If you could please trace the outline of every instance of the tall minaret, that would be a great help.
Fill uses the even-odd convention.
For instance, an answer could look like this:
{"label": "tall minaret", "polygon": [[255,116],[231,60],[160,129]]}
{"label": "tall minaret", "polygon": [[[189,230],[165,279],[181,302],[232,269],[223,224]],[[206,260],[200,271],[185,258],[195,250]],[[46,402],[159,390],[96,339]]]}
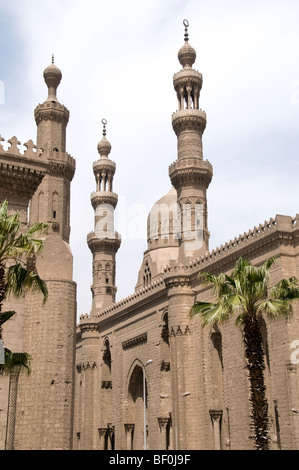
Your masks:
{"label": "tall minaret", "polygon": [[[48,90],[48,96],[45,102],[35,108],[35,118],[37,126],[37,147],[47,165],[46,174],[30,202],[30,223],[45,221],[48,225],[48,231],[44,238],[44,247],[40,255],[36,257],[35,267],[41,278],[46,282],[49,294],[47,302],[43,304],[40,294],[32,292],[25,297],[24,350],[32,356],[32,371],[30,377],[20,377],[16,422],[15,449],[39,450],[54,449],[69,450],[72,444],[74,371],[75,365],[76,301],[76,285],[73,279],[73,258],[69,244],[70,224],[70,186],[75,170],[75,161],[66,151],[66,128],[70,112],[57,100],[56,91],[61,79],[61,71],[52,63],[44,70],[44,77]],[[35,424],[28,428],[28,422]]]}
{"label": "tall minaret", "polygon": [[99,310],[110,305],[115,302],[116,289],[115,280],[115,257],[121,243],[120,235],[114,231],[114,211],[118,201],[118,195],[112,191],[113,187],[113,179],[116,167],[115,163],[108,158],[111,150],[111,144],[106,138],[106,127],[107,121],[103,118],[103,136],[97,147],[101,158],[93,164],[93,170],[96,182],[96,191],[91,194],[91,202],[95,214],[94,231],[89,234],[87,238],[88,245],[93,255],[93,281],[91,289],[92,291],[92,304],[91,317]]}
{"label": "tall minaret", "polygon": [[202,85],[202,75],[192,68],[196,58],[196,53],[189,43],[188,30],[189,22],[184,20],[185,31],[184,44],[178,52],[178,59],[183,68],[174,75],[173,81],[178,100],[178,110],[172,115],[172,124],[177,137],[178,159],[169,167],[169,174],[172,184],[177,189],[177,197],[181,215],[180,261],[190,257],[194,258],[208,250],[209,233],[207,223],[207,201],[206,192],[212,177],[212,166],[207,160],[203,161],[202,136],[206,126],[206,113],[199,108],[199,98]]}
{"label": "tall minaret", "polygon": [[208,249],[207,208],[206,191],[212,177],[212,168],[209,162],[203,160],[202,149],[202,137],[206,124],[206,114],[199,109],[199,97],[202,84],[202,75],[192,68],[196,55],[194,50],[188,43],[188,22],[184,19],[185,31],[185,43],[178,53],[179,60],[183,67],[181,71],[174,75],[174,87],[177,93],[179,103],[177,112],[173,114],[172,121],[178,140],[178,159],[170,166],[170,179],[177,191],[178,204],[181,208],[181,237],[179,245],[179,258],[178,262],[167,267],[164,278],[168,299],[168,320],[172,389],[172,418],[173,440],[176,449],[194,449],[198,448],[199,443],[196,437],[198,433],[198,423],[190,418],[200,411],[198,390],[194,390],[194,383],[192,379],[197,373],[194,366],[196,363],[193,328],[189,313],[194,301],[194,292],[188,267],[188,257],[196,258]]}
{"label": "tall minaret", "polygon": [[37,147],[49,161],[49,169],[48,173],[32,199],[30,206],[30,222],[42,221],[48,223],[49,227],[49,231],[59,233],[64,241],[69,242],[70,228],[70,184],[74,175],[75,169],[75,161],[66,151],[66,129],[69,118],[69,111],[64,105],[60,104],[57,98],[57,89],[60,83],[62,76],[60,69],[54,64],[54,58],[52,55],[52,62],[44,71],[44,79],[48,88],[48,96],[45,102],[37,106],[34,113],[37,126]]}

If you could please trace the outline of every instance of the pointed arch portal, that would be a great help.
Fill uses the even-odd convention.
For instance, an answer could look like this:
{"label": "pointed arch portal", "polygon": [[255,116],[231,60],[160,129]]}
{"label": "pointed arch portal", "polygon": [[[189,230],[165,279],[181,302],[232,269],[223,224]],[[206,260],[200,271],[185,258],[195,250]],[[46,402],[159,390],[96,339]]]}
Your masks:
{"label": "pointed arch portal", "polygon": [[[129,423],[134,426],[131,435],[131,441],[130,445],[132,449],[136,450],[144,448],[144,385],[143,379],[144,367],[140,361],[136,361],[135,365],[133,364],[131,373],[128,384],[127,393],[127,418]],[[147,402],[148,390],[146,376],[145,378],[145,406],[147,409]]]}

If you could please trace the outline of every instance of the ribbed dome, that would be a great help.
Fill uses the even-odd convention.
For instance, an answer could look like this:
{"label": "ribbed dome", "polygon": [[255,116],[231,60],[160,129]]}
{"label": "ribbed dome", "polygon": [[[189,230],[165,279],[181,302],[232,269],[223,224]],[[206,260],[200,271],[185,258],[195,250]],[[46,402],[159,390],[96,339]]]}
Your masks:
{"label": "ribbed dome", "polygon": [[144,286],[144,276],[148,274],[148,270],[150,267],[150,282],[160,277],[163,273],[166,266],[178,259],[179,251],[179,244],[177,222],[177,193],[174,186],[170,191],[157,201],[152,208],[148,216],[147,222],[148,242],[148,249],[145,251],[143,261],[138,276],[138,280],[135,288],[138,290]]}
{"label": "ribbed dome", "polygon": [[147,222],[148,246],[149,249],[157,248],[158,246],[163,247],[177,245],[177,239],[174,240],[174,231],[176,231],[177,198],[176,190],[173,186],[172,189],[165,195],[158,200],[153,206],[148,216]]}
{"label": "ribbed dome", "polygon": [[97,147],[98,151],[101,156],[102,157],[107,158],[111,151],[111,147],[112,148],[110,143],[104,135],[102,139],[100,142],[99,142]]}
{"label": "ribbed dome", "polygon": [[196,59],[196,52],[194,48],[187,42],[185,42],[185,43],[181,48],[178,53],[178,58],[180,63],[183,67],[184,68],[191,68],[194,63]]}

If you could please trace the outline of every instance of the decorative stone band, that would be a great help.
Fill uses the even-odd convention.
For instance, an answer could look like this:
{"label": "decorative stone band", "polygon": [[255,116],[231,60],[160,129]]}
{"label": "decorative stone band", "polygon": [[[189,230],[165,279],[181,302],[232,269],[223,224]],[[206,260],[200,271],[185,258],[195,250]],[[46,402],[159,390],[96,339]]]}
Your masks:
{"label": "decorative stone band", "polygon": [[89,335],[95,337],[97,337],[99,329],[98,327],[98,323],[90,319],[87,314],[86,315],[81,317],[81,321],[80,326],[81,334],[84,334],[85,336]]}
{"label": "decorative stone band", "polygon": [[25,158],[24,162],[25,161],[30,161],[34,160],[40,163],[43,158],[44,160],[43,150],[41,149],[36,150],[37,148],[33,141],[31,140],[23,144],[26,149],[22,154],[18,146],[22,143],[14,136],[7,141],[10,145],[6,151],[1,143],[6,141],[0,134],[0,153],[1,157],[15,157],[16,159],[21,156]]}
{"label": "decorative stone band", "polygon": [[97,368],[97,366],[96,362],[92,362],[86,361],[88,362],[83,362],[79,364],[76,365],[76,368],[79,374],[80,373],[83,371],[84,371]]}
{"label": "decorative stone band", "polygon": [[182,325],[184,326],[178,325],[176,328],[172,327],[170,328],[169,337],[174,337],[187,335],[191,334],[191,330],[189,326],[190,325]]}
{"label": "decorative stone band", "polygon": [[94,232],[90,232],[87,236],[87,243],[92,253],[95,253],[99,251],[107,251],[111,253],[116,253],[120,246],[121,242],[121,236],[117,233],[119,232],[109,233],[109,238],[107,233],[107,238],[98,238],[95,234]]}
{"label": "decorative stone band", "polygon": [[193,69],[183,69],[173,75],[173,83],[175,90],[177,90],[182,87],[185,87],[192,83],[197,83],[197,84],[199,88],[200,89],[202,85],[202,74],[197,71]]}
{"label": "decorative stone band", "polygon": [[203,110],[199,109],[184,109],[173,113],[172,118],[172,123],[173,129],[178,137],[182,132],[187,131],[195,131],[201,134],[204,132],[206,125],[206,114]]}
{"label": "decorative stone band", "polygon": [[147,333],[142,333],[144,334],[141,334],[123,342],[122,343],[122,347],[124,350],[127,349],[131,348],[144,343],[147,342]]}
{"label": "decorative stone band", "polygon": [[51,150],[46,150],[45,155],[48,161],[49,167],[49,172],[51,175],[62,176],[66,177],[71,181],[74,175],[76,167],[76,163],[75,159],[65,152]]}
{"label": "decorative stone band", "polygon": [[93,192],[91,195],[91,203],[94,210],[100,205],[104,205],[103,204],[112,206],[115,210],[118,200],[118,196],[116,193],[109,191],[96,191],[98,192]]}
{"label": "decorative stone band", "polygon": [[186,183],[190,184],[190,183],[198,185],[202,187],[208,187],[210,183],[213,176],[213,168],[211,164],[208,160],[201,160],[197,158],[190,158],[182,160],[176,161],[170,165],[169,170],[169,174],[173,187],[180,187]]}
{"label": "decorative stone band", "polygon": [[25,167],[21,165],[10,165],[1,161],[1,154],[0,156],[0,179],[1,183],[0,192],[0,197],[3,202],[4,199],[13,200],[23,200],[28,202],[31,198],[45,175],[47,171]]}
{"label": "decorative stone band", "polygon": [[106,171],[111,173],[114,175],[116,168],[116,163],[111,160],[107,158],[108,159],[100,159],[94,162],[93,165],[93,170],[95,174],[98,170],[99,172]]}
{"label": "decorative stone band", "polygon": [[35,120],[37,125],[39,125],[41,121],[45,120],[49,120],[61,123],[67,124],[69,119],[69,110],[64,106],[57,102],[46,102],[38,105],[35,109],[34,114]]}
{"label": "decorative stone band", "polygon": [[[200,257],[190,261],[188,265],[184,266],[187,274],[188,270],[190,274],[195,273],[199,270],[203,270],[205,266],[211,262],[222,261],[229,260],[234,263],[237,258],[241,253],[243,257],[245,251],[250,252],[250,247],[252,246],[256,252],[258,247],[256,243],[260,241],[262,243],[270,236],[275,238],[276,237],[280,244],[283,243],[295,243],[295,239],[299,234],[299,213],[294,217],[277,215],[274,219],[272,218],[249,231],[210,251]],[[166,272],[172,269],[171,267],[167,267],[164,272]],[[235,255],[232,257],[228,255]]]}

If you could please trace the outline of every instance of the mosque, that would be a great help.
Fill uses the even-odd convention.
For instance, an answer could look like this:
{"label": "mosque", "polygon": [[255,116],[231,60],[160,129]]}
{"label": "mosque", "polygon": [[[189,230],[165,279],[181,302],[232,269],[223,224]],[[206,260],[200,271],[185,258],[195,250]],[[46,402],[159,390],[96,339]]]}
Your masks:
{"label": "mosque", "polygon": [[[214,297],[211,288],[202,284],[198,275],[201,271],[230,273],[237,259],[242,256],[258,266],[271,256],[277,256],[277,262],[271,272],[271,283],[275,285],[282,277],[299,276],[299,216],[278,215],[210,251],[209,244],[207,191],[213,177],[213,165],[204,159],[202,141],[206,125],[206,113],[199,108],[202,76],[195,68],[196,52],[189,42],[188,22],[184,20],[184,42],[177,55],[181,68],[172,78],[178,109],[172,114],[172,125],[177,138],[177,159],[169,166],[170,190],[153,205],[147,220],[147,249],[144,253],[135,290],[129,297],[116,302],[116,253],[121,249],[121,235],[114,230],[114,213],[118,200],[113,183],[117,165],[110,158],[112,147],[107,137],[107,122],[103,120],[103,135],[97,147],[99,157],[92,167],[95,179],[90,201],[94,212],[94,228],[87,236],[87,243],[92,255],[92,306],[89,314],[82,315],[76,326],[76,285],[73,279],[73,258],[69,244],[70,224],[70,189],[75,170],[75,159],[66,152],[66,129],[70,112],[58,101],[56,91],[62,77],[61,72],[53,62],[44,70],[44,78],[49,91],[46,101],[35,108],[34,115],[37,127],[37,140],[25,142],[26,152],[20,153],[18,138],[12,137],[7,150],[3,147],[4,138],[0,138],[0,201],[8,199],[10,212],[19,212],[25,226],[41,220],[49,224],[42,253],[29,261],[48,285],[49,297],[44,306],[38,293],[30,293],[17,301],[8,298],[5,308],[17,310],[16,318],[4,330],[4,341],[13,350],[29,352],[33,358],[31,376],[15,373],[9,377],[0,377],[0,449],[127,450],[249,450],[255,448],[251,437],[249,391],[241,332],[231,321],[212,329],[203,329],[200,319],[190,319],[189,312],[196,299],[206,301]],[[299,365],[292,355],[292,347],[299,338],[299,307],[296,303],[292,319],[271,322],[265,317],[261,322],[266,367],[265,378],[270,420],[270,448],[277,450],[299,450]]]}

